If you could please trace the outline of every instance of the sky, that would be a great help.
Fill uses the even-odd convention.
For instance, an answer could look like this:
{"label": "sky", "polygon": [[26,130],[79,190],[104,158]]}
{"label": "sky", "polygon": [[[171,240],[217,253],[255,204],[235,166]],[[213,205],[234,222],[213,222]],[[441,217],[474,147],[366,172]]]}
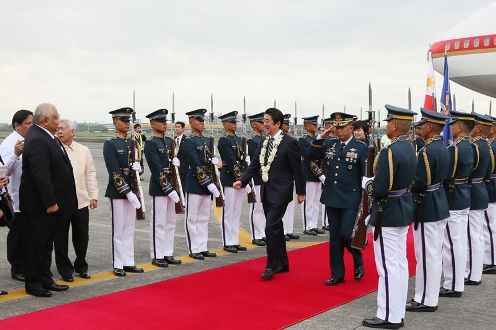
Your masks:
{"label": "sky", "polygon": [[[372,84],[374,110],[381,109],[383,118],[385,103],[406,107],[408,90],[411,86],[413,110],[423,106],[427,73],[426,54],[429,46],[460,21],[494,1],[490,0],[395,1],[255,0],[108,1],[104,0],[68,1],[62,0],[16,1],[0,0],[0,123],[10,122],[14,112],[22,108],[33,110],[39,103],[48,102],[56,104],[61,117],[81,122],[110,122],[109,111],[132,104],[132,94],[136,91],[136,110],[138,118],[145,119],[145,115],[159,108],[172,109],[172,92],[175,96],[176,119],[186,119],[185,112],[200,108],[210,108],[210,95],[213,94],[215,112],[243,111],[243,97],[246,97],[247,114],[260,113],[275,103],[285,113],[294,113],[295,101],[297,105],[297,117],[321,115],[323,104],[326,118],[331,112],[344,110],[359,115],[361,106],[364,110],[368,107],[368,82]],[[476,112],[488,113],[490,98],[453,83],[450,90],[456,94],[457,108],[469,110],[474,99]],[[437,95],[441,92],[442,76],[436,73]]]}

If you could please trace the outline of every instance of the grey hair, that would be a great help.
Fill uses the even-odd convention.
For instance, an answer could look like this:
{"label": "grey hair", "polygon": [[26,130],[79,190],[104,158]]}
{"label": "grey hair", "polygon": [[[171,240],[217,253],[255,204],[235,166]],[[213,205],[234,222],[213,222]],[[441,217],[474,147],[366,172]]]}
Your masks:
{"label": "grey hair", "polygon": [[43,120],[49,116],[50,112],[52,109],[56,109],[55,106],[49,103],[42,103],[36,107],[35,112],[33,118],[33,122],[36,124],[40,124]]}
{"label": "grey hair", "polygon": [[74,122],[70,120],[66,119],[61,119],[60,121],[59,119],[59,124],[63,124],[68,125],[66,126],[70,129],[68,130],[76,131],[76,126]]}

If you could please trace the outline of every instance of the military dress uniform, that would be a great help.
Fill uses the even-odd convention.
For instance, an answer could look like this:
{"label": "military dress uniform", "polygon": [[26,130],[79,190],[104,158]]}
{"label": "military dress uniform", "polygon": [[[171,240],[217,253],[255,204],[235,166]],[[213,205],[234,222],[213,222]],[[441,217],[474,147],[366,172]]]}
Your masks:
{"label": "military dress uniform", "polygon": [[[361,279],[363,275],[363,263],[361,251],[351,247],[352,235],[361,198],[362,191],[361,186],[362,178],[365,173],[365,165],[367,154],[367,144],[357,140],[351,135],[347,141],[336,139],[327,140],[317,137],[312,143],[306,154],[307,160],[318,160],[324,158],[327,162],[327,171],[325,175],[325,181],[320,201],[325,206],[329,218],[330,236],[330,257],[331,279],[325,284],[333,285],[344,281],[345,271],[343,254],[345,248],[353,255],[355,279]],[[353,120],[353,115],[337,112],[331,115],[337,127],[349,125]]]}
{"label": "military dress uniform", "polygon": [[[210,168],[213,157],[210,150],[214,147],[211,143],[209,138],[202,135],[192,134],[183,139],[179,149],[178,158],[181,159],[181,155],[188,157],[188,168],[185,177],[185,182],[184,189],[186,201],[185,220],[185,229],[188,248],[191,257],[201,260],[205,257],[215,257],[216,254],[208,251],[207,245],[208,241],[208,222],[210,218],[211,200],[211,192],[209,187],[215,186],[213,182],[212,175]],[[206,109],[199,109],[185,113],[191,118],[195,118],[199,120],[204,120]],[[216,194],[220,193],[215,187]]]}
{"label": "military dress uniform", "polygon": [[[222,210],[221,222],[222,236],[224,250],[231,253],[235,253],[246,250],[246,247],[240,246],[239,241],[240,220],[242,207],[242,200],[245,193],[244,190],[233,189],[233,183],[240,179],[243,168],[243,162],[246,162],[243,158],[242,139],[236,135],[225,134],[218,140],[218,151],[223,165],[220,172],[220,178],[224,191],[225,201]],[[237,111],[233,111],[218,117],[222,122],[226,121],[236,123],[237,119]]]}
{"label": "military dress uniform", "polygon": [[[283,222],[283,227],[285,238],[286,240],[295,239],[299,239],[301,236],[294,234],[294,221],[295,213],[296,195],[296,191],[294,186],[293,195],[293,199],[289,202],[285,212],[282,220]],[[284,114],[283,124],[289,126],[290,122],[291,114]],[[283,133],[286,134],[288,133]]]}
{"label": "military dress uniform", "polygon": [[[174,241],[174,237],[176,225],[176,218],[175,205],[179,197],[172,184],[172,174],[171,167],[174,153],[172,139],[165,136],[164,137],[152,136],[147,142],[144,147],[144,152],[147,163],[151,173],[149,188],[149,194],[152,198],[152,218],[150,222],[150,255],[153,264],[159,267],[165,267],[169,264],[177,264],[181,262],[173,257]],[[151,120],[166,122],[167,109],[159,109],[145,116]]]}
{"label": "military dress uniform", "polygon": [[[265,225],[266,221],[260,192],[262,181],[260,173],[256,173],[253,177],[254,186],[256,197],[256,203],[251,203],[249,211],[250,224],[250,228],[252,236],[252,243],[261,246],[265,246],[265,242],[263,240],[265,237]],[[247,141],[249,159],[254,159],[255,155],[260,149],[264,139],[263,135],[254,135],[249,139]],[[251,121],[257,121],[263,124],[264,116],[264,112],[247,117]]]}
{"label": "military dress uniform", "polygon": [[[489,180],[486,181],[486,185],[488,192],[489,201],[487,210],[485,212],[485,218],[483,223],[484,237],[484,264],[483,273],[496,273],[496,199],[496,167],[495,163],[496,153],[496,139],[493,137],[487,141],[490,145],[491,173]],[[489,117],[494,120],[493,125],[493,129],[496,124],[496,117]]]}
{"label": "military dress uniform", "polygon": [[[450,156],[441,136],[437,135],[426,140],[423,148],[419,150],[414,183],[412,189],[416,200],[414,223],[414,241],[416,261],[415,296],[407,305],[406,311],[434,311],[437,307],[439,296],[439,286],[442,269],[442,249],[444,237],[444,232],[449,216],[449,207],[443,183],[449,176]],[[420,126],[427,122],[437,125],[444,126],[448,118],[443,114],[421,108],[422,119],[415,126]]]}
{"label": "military dress uniform", "polygon": [[[112,259],[115,276],[125,276],[125,271],[132,272],[143,272],[143,270],[135,267],[134,256],[134,236],[136,216],[136,207],[132,204],[131,200],[137,200],[136,196],[131,190],[131,171],[133,171],[130,156],[131,138],[111,137],[104,142],[103,151],[104,159],[109,176],[109,180],[106,190],[105,197],[109,198],[111,203],[112,219]],[[114,119],[126,121],[130,121],[130,114],[134,111],[130,108],[122,108],[110,112]]]}
{"label": "military dress uniform", "polygon": [[[444,183],[445,190],[448,202],[450,215],[444,233],[442,256],[442,266],[444,281],[440,292],[440,296],[460,296],[464,289],[464,279],[466,259],[467,241],[467,235],[463,234],[467,225],[470,205],[470,189],[468,183],[468,179],[472,172],[474,160],[472,148],[469,136],[457,137],[448,148],[450,159],[449,177]],[[451,125],[459,120],[474,122],[474,118],[467,114],[460,112],[451,111]]]}
{"label": "military dress uniform", "polygon": [[[306,199],[301,205],[301,213],[302,217],[304,234],[312,235],[323,234],[324,230],[318,229],[318,221],[320,198],[322,191],[322,184],[325,179],[325,176],[319,163],[318,160],[310,160],[305,156],[309,149],[314,138],[315,137],[307,134],[298,140],[302,156],[302,167],[306,183]],[[313,125],[318,125],[318,116],[302,118],[304,121]]]}
{"label": "military dress uniform", "polygon": [[[373,201],[369,223],[374,229],[374,234],[378,236],[373,242],[376,267],[379,275],[377,298],[377,309],[376,318],[364,319],[362,324],[369,327],[383,326],[388,325],[402,326],[405,313],[405,302],[407,298],[408,286],[408,262],[406,254],[406,246],[408,227],[413,219],[413,199],[409,188],[414,179],[417,161],[414,148],[405,134],[391,139],[391,143],[380,151],[374,162],[374,177],[371,183]],[[388,115],[385,121],[395,119],[411,121],[416,113],[402,108],[386,105]]]}
{"label": "military dress uniform", "polygon": [[[321,213],[322,229],[325,230],[329,231],[329,221],[327,213],[325,204],[321,204]],[[326,173],[327,161],[326,159],[322,159],[322,163],[321,165],[323,173]],[[327,123],[333,123],[333,121],[331,117],[324,119],[324,124]],[[337,137],[335,136],[330,136],[326,137],[326,140],[337,139]]]}
{"label": "military dress uniform", "polygon": [[[485,182],[490,179],[491,171],[490,147],[485,136],[478,136],[473,138],[472,143],[474,151],[474,169],[470,178],[471,188],[470,187],[471,199],[471,203],[466,231],[468,237],[467,248],[467,260],[465,274],[465,285],[476,285],[480,283],[482,276],[484,253],[484,242],[483,225],[485,212],[488,207],[489,199],[488,193]],[[481,125],[492,126],[492,119],[485,116],[474,113],[475,125]]]}

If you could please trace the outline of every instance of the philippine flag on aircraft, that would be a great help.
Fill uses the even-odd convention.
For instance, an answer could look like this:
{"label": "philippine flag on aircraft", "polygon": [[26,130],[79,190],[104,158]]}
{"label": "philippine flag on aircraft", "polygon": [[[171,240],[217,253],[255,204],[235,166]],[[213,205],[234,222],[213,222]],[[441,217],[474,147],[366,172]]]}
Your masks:
{"label": "philippine flag on aircraft", "polygon": [[434,71],[433,66],[432,53],[430,49],[429,50],[427,56],[428,75],[427,77],[426,88],[426,92],[424,104],[424,108],[429,110],[436,111],[437,111],[435,91]]}
{"label": "philippine flag on aircraft", "polygon": [[[450,115],[451,105],[451,99],[449,79],[448,63],[447,58],[447,54],[444,57],[444,74],[443,72],[444,77],[442,91],[441,100],[441,112],[448,116]],[[452,141],[451,127],[447,123],[443,129],[442,136],[443,140],[446,146],[450,145]]]}

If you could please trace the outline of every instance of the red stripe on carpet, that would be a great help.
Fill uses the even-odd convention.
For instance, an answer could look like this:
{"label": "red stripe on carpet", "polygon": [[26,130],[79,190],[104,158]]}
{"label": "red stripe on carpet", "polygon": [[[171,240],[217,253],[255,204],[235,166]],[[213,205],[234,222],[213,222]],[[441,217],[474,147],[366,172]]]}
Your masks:
{"label": "red stripe on carpet", "polygon": [[[7,329],[30,329],[34,327],[53,329],[103,329],[136,326],[145,329],[181,328],[252,329],[256,328],[273,329],[288,326],[370,293],[376,290],[378,277],[375,267],[372,243],[363,252],[366,276],[357,283],[353,278],[353,262],[350,254],[345,251],[345,263],[347,271],[345,283],[334,287],[327,287],[323,284],[329,276],[329,244],[325,243],[289,252],[290,264],[290,272],[276,275],[273,280],[265,281],[259,277],[265,266],[265,258],[259,258],[168,280],[92,298],[6,319],[0,322],[0,327]],[[414,273],[413,239],[410,232],[408,247],[410,266],[410,274]]]}

